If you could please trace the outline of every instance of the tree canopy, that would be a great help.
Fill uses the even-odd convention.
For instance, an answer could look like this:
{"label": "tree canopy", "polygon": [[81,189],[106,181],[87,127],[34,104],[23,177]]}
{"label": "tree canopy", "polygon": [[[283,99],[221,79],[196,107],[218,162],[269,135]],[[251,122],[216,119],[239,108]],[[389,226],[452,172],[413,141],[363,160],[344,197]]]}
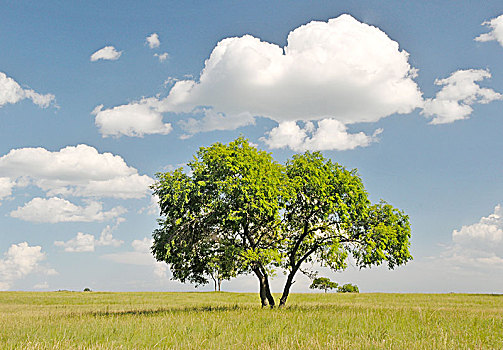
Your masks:
{"label": "tree canopy", "polygon": [[348,256],[352,256],[357,266],[363,268],[385,263],[392,269],[412,259],[409,251],[410,227],[407,215],[383,201],[371,205],[361,179],[356,170],[349,170],[314,151],[295,155],[283,165],[275,162],[270,154],[259,150],[242,137],[228,144],[216,143],[208,147],[202,147],[188,166],[190,170],[187,174],[181,168],[170,172],[157,174],[157,181],[153,186],[154,194],[158,196],[161,213],[158,229],[154,231],[153,253],[157,260],[168,263],[175,279],[204,285],[217,272],[221,279],[228,279],[239,274],[254,273],[258,279],[262,305],[276,305],[269,286],[269,277],[278,267],[287,273],[287,277],[279,305],[285,305],[297,272],[310,273],[302,267],[308,263],[329,267],[333,270],[346,269]]}
{"label": "tree canopy", "polygon": [[318,277],[313,280],[309,288],[312,289],[319,289],[324,290],[325,294],[328,290],[332,289],[336,289],[338,287],[338,283],[332,281],[328,278],[324,277]]}

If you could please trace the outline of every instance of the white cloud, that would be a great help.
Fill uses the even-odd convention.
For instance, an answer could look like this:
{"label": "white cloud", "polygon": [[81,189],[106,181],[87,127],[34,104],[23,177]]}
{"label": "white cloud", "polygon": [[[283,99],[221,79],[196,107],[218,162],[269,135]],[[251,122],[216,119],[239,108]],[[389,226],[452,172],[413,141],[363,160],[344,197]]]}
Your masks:
{"label": "white cloud", "polygon": [[78,206],[64,199],[56,197],[47,199],[41,198],[34,198],[23,206],[18,208],[10,213],[10,216],[26,221],[42,223],[77,222],[82,222],[105,221],[118,217],[126,212],[124,208],[119,206],[107,211],[103,211],[103,207],[101,203],[90,200],[87,206]]}
{"label": "white cloud", "polygon": [[484,42],[496,40],[502,47],[503,45],[503,15],[501,15],[488,21],[483,22],[482,24],[491,28],[490,32],[482,34],[474,39],[477,41]]}
{"label": "white cloud", "polygon": [[453,230],[452,235],[452,244],[442,253],[442,258],[457,267],[465,267],[469,266],[487,268],[503,268],[503,208],[498,204],[494,209],[493,213],[486,217],[482,217],[479,222],[469,225],[462,226],[459,230]]}
{"label": "white cloud", "polygon": [[266,134],[268,136],[261,139],[271,148],[282,148],[287,147],[295,151],[300,152],[308,150],[346,150],[353,149],[357,147],[364,147],[377,140],[377,135],[383,130],[379,129],[370,137],[362,132],[355,134],[347,133],[347,127],[340,121],[333,119],[325,119],[318,122],[317,129],[312,122],[306,122],[304,128],[299,127],[297,123],[293,121],[283,122]]}
{"label": "white cloud", "polygon": [[460,70],[453,73],[450,77],[443,79],[436,79],[435,85],[443,86],[433,99],[425,99],[422,115],[434,117],[430,123],[433,124],[442,124],[451,123],[457,120],[467,119],[473,111],[471,105],[477,103],[486,104],[492,101],[503,99],[503,95],[491,89],[481,87],[476,83],[492,76],[487,70],[480,70],[470,69],[468,70]]}
{"label": "white cloud", "polygon": [[206,62],[198,82],[191,80],[177,81],[166,100],[166,109],[176,112],[190,112],[202,105],[212,107],[216,112],[231,115],[243,113],[270,118],[278,122],[300,120],[317,120],[331,118],[344,123],[372,122],[395,113],[409,113],[421,104],[421,93],[413,78],[417,72],[408,64],[408,53],[399,49],[399,45],[378,28],[359,22],[349,15],[344,15],[326,22],[311,22],[296,29],[288,35],[288,45],[283,48],[248,35],[225,39],[219,42]]}
{"label": "white cloud", "polygon": [[103,137],[112,136],[118,137],[122,135],[139,137],[143,137],[146,134],[167,134],[171,132],[172,128],[171,124],[167,123],[163,123],[162,114],[159,108],[161,103],[155,98],[145,98],[139,101],[103,110],[103,105],[98,106],[93,110],[92,114],[96,116],[95,123]]}
{"label": "white cloud", "polygon": [[157,33],[154,33],[152,34],[146,38],[146,43],[151,49],[156,48],[160,46],[160,42],[159,37]]}
{"label": "white cloud", "polygon": [[51,103],[55,101],[55,96],[51,94],[47,94],[43,95],[36,92],[30,89],[24,89],[13,79],[9,77],[4,73],[0,71],[0,107],[6,104],[13,104],[18,102],[24,99],[28,99],[32,100],[32,102],[40,107],[45,108],[49,107]]}
{"label": "white cloud", "polygon": [[15,181],[14,183],[10,178],[6,177],[0,177],[0,200],[12,194],[12,189],[15,185]]}
{"label": "white cloud", "polygon": [[14,281],[20,279],[33,272],[39,271],[46,274],[53,274],[56,272],[52,269],[45,269],[38,264],[45,259],[45,253],[42,252],[40,246],[29,246],[27,242],[23,242],[18,244],[12,244],[6,253],[4,253],[4,258],[0,260],[0,290],[5,290],[9,289]]}
{"label": "white cloud", "polygon": [[161,54],[155,54],[153,55],[159,59],[159,62],[163,62],[165,61],[169,58],[169,54],[166,52],[165,52]]}
{"label": "white cloud", "polygon": [[146,266],[151,266],[153,269],[153,273],[160,278],[166,277],[167,270],[167,266],[165,263],[156,261],[153,255],[150,250],[153,243],[153,240],[146,237],[142,240],[134,240],[131,244],[133,251],[119,253],[107,254],[102,256],[102,258],[113,261],[118,263],[135,265]]}
{"label": "white cloud", "polygon": [[94,62],[100,60],[117,60],[121,57],[122,51],[117,51],[115,47],[113,46],[107,46],[93,53],[90,58],[90,61]]}
{"label": "white cloud", "polygon": [[90,234],[85,234],[79,231],[76,236],[72,239],[66,242],[62,241],[55,241],[54,244],[56,246],[64,247],[64,251],[69,252],[93,252],[95,249],[95,237]]}
{"label": "white cloud", "polygon": [[56,246],[64,247],[64,251],[69,252],[94,252],[96,246],[112,246],[117,247],[123,244],[124,241],[113,238],[112,232],[125,220],[122,218],[118,218],[116,224],[112,226],[108,225],[102,230],[100,237],[97,240],[94,235],[78,232],[75,237],[65,242],[63,241],[55,241],[54,244]]}
{"label": "white cloud", "polygon": [[[14,149],[0,158],[0,177],[10,179],[11,183],[16,180],[18,186],[32,183],[51,196],[55,195],[89,197],[140,198],[150,194],[149,186],[153,183],[153,179],[145,175],[139,175],[136,169],[127,165],[122,157],[108,153],[100,153],[93,147],[87,145],[67,146],[59,151],[52,152],[42,148],[28,148]],[[6,194],[10,185],[6,185],[6,180],[2,180],[1,188]]]}
{"label": "white cloud", "polygon": [[[410,66],[407,52],[399,49],[399,45],[378,28],[360,22],[349,15],[342,15],[327,22],[311,22],[297,28],[289,33],[285,48],[263,41],[250,35],[227,38],[219,42],[213,50],[198,80],[188,78],[175,82],[167,97],[163,99],[156,98],[154,111],[160,113],[195,113],[203,116],[199,119],[191,118],[182,123],[182,128],[191,133],[206,131],[232,129],[253,123],[253,117],[259,116],[271,119],[279,123],[293,121],[332,120],[344,124],[375,121],[396,113],[406,114],[422,105],[421,93],[414,79],[418,71]],[[319,140],[316,144],[330,144],[332,140]],[[160,115],[155,114],[157,125],[161,125]],[[353,148],[352,144],[336,147],[348,149]],[[354,143],[354,136],[345,139]]]}

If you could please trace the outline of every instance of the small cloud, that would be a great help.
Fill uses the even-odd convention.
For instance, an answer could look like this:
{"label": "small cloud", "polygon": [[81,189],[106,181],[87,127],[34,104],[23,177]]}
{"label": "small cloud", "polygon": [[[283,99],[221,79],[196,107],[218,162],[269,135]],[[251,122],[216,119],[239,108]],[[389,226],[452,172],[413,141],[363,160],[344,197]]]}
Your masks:
{"label": "small cloud", "polygon": [[482,25],[487,26],[492,29],[489,33],[484,33],[474,39],[476,41],[482,42],[493,41],[497,41],[503,47],[503,15],[501,15],[488,21],[483,22]]}
{"label": "small cloud", "polygon": [[90,60],[93,62],[100,60],[117,60],[121,57],[122,51],[117,51],[114,46],[107,46],[97,51],[91,55]]}
{"label": "small cloud", "polygon": [[267,133],[267,137],[260,138],[264,142],[271,148],[284,148],[286,147],[298,152],[302,152],[308,150],[312,151],[323,150],[348,150],[360,147],[365,147],[376,141],[378,135],[382,132],[382,128],[377,130],[370,136],[360,132],[356,134],[351,134],[347,132],[347,127],[340,121],[333,119],[325,119],[318,122],[318,127],[316,128],[313,122],[306,122],[302,129],[295,121],[282,122],[276,127]]}
{"label": "small cloud", "polygon": [[421,114],[427,116],[435,116],[429,124],[444,124],[451,123],[457,120],[468,119],[473,110],[472,105],[476,103],[485,104],[489,103],[495,100],[499,100],[503,99],[503,95],[491,89],[481,87],[476,83],[492,76],[488,70],[483,70],[470,69],[466,70],[458,70],[445,79],[436,79],[435,85],[443,86],[441,90],[436,94],[435,98],[426,99]]}
{"label": "small cloud", "polygon": [[160,42],[159,37],[157,33],[154,33],[152,34],[146,38],[146,43],[151,49],[156,48],[160,46]]}
{"label": "small cloud", "polygon": [[78,232],[76,236],[68,241],[55,241],[54,244],[56,246],[63,247],[65,252],[94,252],[96,246],[112,246],[116,247],[122,245],[124,241],[115,239],[112,235],[112,232],[116,230],[119,224],[126,220],[122,218],[118,218],[116,224],[113,226],[107,225],[102,231],[100,236],[97,240],[94,235]]}
{"label": "small cloud", "polygon": [[159,59],[159,62],[163,62],[167,60],[169,57],[169,55],[166,51],[165,53],[159,54],[155,54],[153,55]]}
{"label": "small cloud", "polygon": [[2,72],[0,72],[0,107],[6,104],[13,104],[18,102],[24,99],[30,99],[33,103],[42,108],[46,108],[50,106],[55,100],[55,96],[52,94],[40,94],[30,89],[24,89],[13,79]]}
{"label": "small cloud", "polygon": [[107,109],[103,109],[103,105],[97,106],[92,112],[95,116],[95,123],[103,137],[112,136],[118,137],[123,135],[137,137],[142,137],[146,134],[161,134],[165,135],[171,132],[172,128],[171,123],[163,123],[162,108],[160,101],[156,98],[152,97]]}
{"label": "small cloud", "polygon": [[56,197],[47,199],[41,198],[34,198],[23,206],[18,208],[10,213],[10,216],[26,221],[42,223],[78,222],[106,221],[117,217],[125,213],[126,209],[120,206],[113,208],[108,211],[103,211],[103,207],[102,203],[94,201],[89,201],[87,206],[78,206],[64,199]]}

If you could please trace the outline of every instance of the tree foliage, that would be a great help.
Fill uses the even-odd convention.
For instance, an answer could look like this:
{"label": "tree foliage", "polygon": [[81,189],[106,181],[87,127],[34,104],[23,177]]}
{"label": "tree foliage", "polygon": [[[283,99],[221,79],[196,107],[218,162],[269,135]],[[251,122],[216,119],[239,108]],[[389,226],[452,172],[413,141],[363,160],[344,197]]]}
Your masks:
{"label": "tree foliage", "polygon": [[358,267],[363,268],[386,263],[392,269],[412,259],[409,251],[410,227],[407,215],[383,201],[371,205],[361,179],[356,170],[348,170],[317,152],[294,155],[284,166],[274,161],[269,153],[258,150],[242,137],[228,144],[217,143],[200,149],[189,166],[190,171],[187,175],[181,168],[171,172],[157,174],[158,181],[153,186],[154,194],[158,196],[161,213],[159,228],[155,230],[152,251],[157,260],[168,262],[174,279],[205,285],[211,276],[226,279],[245,273],[254,273],[258,278],[262,305],[275,305],[269,286],[269,277],[278,267],[286,271],[287,277],[279,305],[285,304],[297,272],[309,273],[302,266],[315,263],[337,270],[346,269],[348,256],[352,256]]}
{"label": "tree foliage", "polygon": [[312,289],[319,289],[324,290],[325,294],[328,290],[335,289],[338,287],[338,283],[332,281],[328,278],[324,277],[318,277],[313,280],[309,288]]}
{"label": "tree foliage", "polygon": [[157,260],[169,263],[174,279],[202,284],[206,283],[216,265],[220,274],[225,278],[234,276],[241,273],[255,272],[259,281],[262,304],[274,306],[274,300],[270,291],[268,277],[271,271],[271,267],[280,263],[279,246],[281,242],[280,219],[279,214],[280,206],[279,199],[285,186],[283,167],[274,161],[270,155],[253,147],[242,137],[226,145],[219,143],[200,149],[193,161],[188,164],[191,171],[187,176],[181,169],[157,175],[158,180],[152,189],[159,198],[162,217],[159,221],[159,227],[154,233],[154,243],[152,250]]}
{"label": "tree foliage", "polygon": [[344,284],[343,286],[339,286],[338,290],[336,290],[340,293],[359,293],[359,289],[358,289],[357,285],[353,285],[348,283],[349,284]]}

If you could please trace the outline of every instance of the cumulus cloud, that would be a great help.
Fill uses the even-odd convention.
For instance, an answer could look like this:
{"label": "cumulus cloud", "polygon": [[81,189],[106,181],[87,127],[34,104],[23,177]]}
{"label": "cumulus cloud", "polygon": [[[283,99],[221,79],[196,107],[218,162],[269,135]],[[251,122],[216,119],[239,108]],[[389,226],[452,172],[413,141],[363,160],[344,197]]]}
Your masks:
{"label": "cumulus cloud", "polygon": [[166,52],[165,52],[161,54],[154,54],[154,56],[158,58],[159,62],[163,62],[167,60],[169,58],[169,54]]}
{"label": "cumulus cloud", "polygon": [[307,150],[346,150],[353,149],[357,147],[364,147],[377,140],[377,135],[383,131],[379,128],[372,136],[367,135],[362,132],[354,134],[347,133],[347,127],[340,121],[333,119],[325,119],[318,122],[317,129],[312,122],[306,122],[304,127],[302,128],[294,121],[281,122],[278,127],[273,128],[262,140],[271,148],[283,148],[287,147],[298,152],[303,152]]}
{"label": "cumulus cloud", "polygon": [[113,261],[118,263],[136,265],[145,266],[149,266],[153,268],[153,273],[160,278],[166,277],[167,270],[167,266],[165,263],[156,261],[151,252],[150,249],[153,243],[152,239],[146,237],[141,240],[134,240],[131,244],[133,251],[109,254],[103,255],[102,258]]}
{"label": "cumulus cloud", "polygon": [[90,61],[94,62],[100,60],[117,60],[121,57],[122,51],[117,51],[115,47],[113,46],[107,46],[93,53],[90,57]]}
{"label": "cumulus cloud", "polygon": [[103,105],[97,106],[92,113],[95,117],[95,123],[103,137],[112,136],[118,137],[122,135],[129,136],[142,137],[146,134],[167,134],[171,132],[172,128],[171,124],[167,123],[163,123],[159,100],[155,98],[144,98],[142,100],[128,104],[114,107],[109,109],[103,109]]}
{"label": "cumulus cloud", "polygon": [[146,41],[146,43],[151,49],[156,48],[160,46],[160,42],[159,37],[157,33],[152,33],[151,35],[147,36]]}
{"label": "cumulus cloud", "polygon": [[112,233],[124,219],[118,217],[116,224],[113,226],[108,225],[103,229],[99,238],[98,239],[93,235],[80,232],[79,231],[75,237],[65,242],[63,241],[55,241],[53,245],[63,247],[65,252],[94,252],[96,246],[112,246],[117,247],[123,244],[124,242],[113,237]]}
{"label": "cumulus cloud", "polygon": [[78,206],[64,199],[56,197],[46,199],[42,198],[34,198],[23,206],[18,208],[10,213],[10,217],[18,218],[25,221],[44,223],[75,222],[82,222],[105,221],[115,218],[125,213],[127,210],[119,206],[107,211],[103,211],[103,205],[99,202],[91,201],[85,206]]}
{"label": "cumulus cloud", "polygon": [[[190,133],[215,130],[225,130],[251,124],[254,116],[269,118],[279,123],[297,121],[334,120],[332,124],[338,123],[346,124],[375,121],[396,113],[406,114],[422,105],[421,93],[414,79],[416,71],[408,62],[409,54],[378,28],[360,22],[349,15],[342,15],[327,22],[314,21],[299,27],[289,33],[285,48],[263,41],[250,35],[227,38],[218,43],[207,60],[198,80],[188,78],[175,82],[167,97],[163,99],[156,98],[159,103],[155,110],[160,113],[192,113],[203,117],[188,119],[180,125]],[[354,136],[345,138],[354,143]],[[330,144],[330,140],[318,144]],[[353,144],[342,147],[348,149]]]}
{"label": "cumulus cloud", "polygon": [[492,76],[488,70],[479,70],[471,69],[456,71],[447,78],[443,79],[436,79],[435,85],[443,86],[433,99],[425,99],[422,114],[428,117],[434,116],[430,124],[442,124],[451,123],[457,120],[467,119],[473,111],[472,105],[476,103],[486,104],[495,100],[499,100],[503,99],[503,95],[491,89],[481,87],[476,83]]}
{"label": "cumulus cloud", "polygon": [[347,14],[325,22],[311,22],[294,30],[288,35],[286,47],[282,48],[249,35],[225,39],[219,42],[206,62],[199,81],[185,80],[176,82],[166,100],[166,108],[173,111],[189,112],[200,106],[211,106],[216,112],[228,115],[243,113],[270,118],[278,122],[302,120],[306,121],[331,118],[344,123],[373,122],[395,113],[409,113],[421,104],[421,93],[413,78],[417,72],[408,63],[408,53],[399,49],[399,45],[378,28],[360,22]]}
{"label": "cumulus cloud", "polygon": [[453,242],[445,251],[442,256],[446,260],[460,267],[467,266],[474,266],[490,268],[503,268],[503,209],[501,205],[497,205],[492,213],[486,217],[482,217],[479,222],[469,225],[462,226],[459,230],[453,230],[452,235]]}
{"label": "cumulus cloud", "polygon": [[153,183],[153,179],[146,175],[139,175],[136,169],[127,165],[122,157],[108,153],[100,153],[93,147],[81,144],[76,146],[69,146],[57,151],[52,152],[42,148],[28,148],[14,149],[0,158],[0,178],[9,180],[0,180],[0,192],[7,193],[12,187],[14,181],[26,184],[33,184],[43,190],[50,196],[111,197],[124,199],[129,198],[141,198],[150,193],[149,186]]}
{"label": "cumulus cloud", "polygon": [[503,15],[501,15],[488,21],[483,22],[482,25],[487,26],[491,29],[490,32],[482,34],[474,39],[477,41],[482,42],[493,41],[497,41],[503,47]]}
{"label": "cumulus cloud", "polygon": [[52,269],[48,269],[40,266],[40,262],[46,258],[45,254],[40,246],[29,246],[27,242],[23,242],[18,244],[12,244],[6,253],[4,253],[4,258],[0,260],[0,290],[6,290],[10,288],[14,282],[16,280],[20,279],[33,272],[37,271],[46,274],[53,274],[56,272]]}
{"label": "cumulus cloud", "polygon": [[0,200],[11,195],[12,191],[12,189],[15,185],[15,181],[14,183],[10,178],[6,177],[0,177]]}
{"label": "cumulus cloud", "polygon": [[24,89],[13,79],[9,77],[4,73],[0,71],[0,107],[6,104],[14,104],[24,99],[30,99],[35,104],[42,108],[46,108],[50,106],[51,103],[55,101],[55,96],[51,94],[40,94],[30,89]]}

